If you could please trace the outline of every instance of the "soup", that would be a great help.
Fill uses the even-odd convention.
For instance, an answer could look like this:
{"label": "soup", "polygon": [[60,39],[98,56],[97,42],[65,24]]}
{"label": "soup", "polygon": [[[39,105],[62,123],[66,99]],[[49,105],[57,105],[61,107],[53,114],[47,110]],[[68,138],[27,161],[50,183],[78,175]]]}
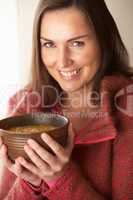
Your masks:
{"label": "soup", "polygon": [[51,125],[38,124],[40,125],[32,125],[18,126],[9,128],[8,130],[14,132],[19,133],[23,133],[27,134],[28,133],[32,133],[45,132],[46,130],[46,132],[54,129],[58,127]]}

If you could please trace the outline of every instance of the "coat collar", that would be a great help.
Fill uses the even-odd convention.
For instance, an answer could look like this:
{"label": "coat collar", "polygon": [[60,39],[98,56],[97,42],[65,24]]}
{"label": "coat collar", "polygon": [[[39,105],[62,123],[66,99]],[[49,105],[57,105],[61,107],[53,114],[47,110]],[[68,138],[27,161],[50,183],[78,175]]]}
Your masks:
{"label": "coat collar", "polygon": [[[101,82],[100,93],[104,93],[100,110],[96,113],[95,112],[95,117],[88,119],[88,122],[86,126],[81,128],[79,131],[74,130],[75,132],[75,144],[92,144],[101,142],[109,140],[115,139],[118,134],[118,131],[116,127],[116,118],[115,120],[116,109],[114,105],[114,98],[117,92],[122,88],[129,84],[131,84],[131,80],[124,78],[126,77],[120,76],[106,76]],[[57,105],[55,109],[53,110],[55,110],[61,114],[62,114],[60,106]]]}
{"label": "coat collar", "polygon": [[90,144],[102,142],[108,140],[114,139],[116,137],[117,133],[117,131],[110,115],[108,114],[110,113],[105,113],[97,112],[97,116],[90,120],[88,120],[88,124],[84,127],[79,130],[75,135],[76,135],[75,140],[75,144]]}

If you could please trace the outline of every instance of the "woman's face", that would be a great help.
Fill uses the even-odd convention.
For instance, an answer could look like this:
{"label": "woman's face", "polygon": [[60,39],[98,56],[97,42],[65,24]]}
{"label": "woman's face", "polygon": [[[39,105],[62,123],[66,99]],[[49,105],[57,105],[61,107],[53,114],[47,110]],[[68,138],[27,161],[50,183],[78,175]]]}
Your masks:
{"label": "woman's face", "polygon": [[91,24],[87,20],[82,12],[76,8],[72,7],[66,9],[50,11],[44,14],[41,24],[40,38],[41,46],[41,56],[44,63],[49,73],[58,83],[63,90],[67,92],[71,92],[76,91],[80,89],[86,85],[91,85],[91,82],[98,69],[100,65],[100,48],[93,28]]}

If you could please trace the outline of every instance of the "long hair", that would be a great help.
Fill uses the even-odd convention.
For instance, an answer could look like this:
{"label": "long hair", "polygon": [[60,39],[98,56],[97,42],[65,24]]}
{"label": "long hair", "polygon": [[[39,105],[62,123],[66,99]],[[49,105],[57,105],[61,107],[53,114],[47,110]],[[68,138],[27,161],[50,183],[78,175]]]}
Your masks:
{"label": "long hair", "polygon": [[94,84],[93,89],[98,91],[100,82],[104,76],[109,75],[115,74],[127,76],[133,76],[132,68],[129,67],[129,59],[127,51],[124,45],[118,30],[117,26],[104,1],[105,0],[92,0],[94,1],[88,0],[89,1],[83,0],[41,0],[37,8],[35,17],[34,21],[33,32],[33,41],[32,64],[32,74],[31,85],[33,89],[41,93],[42,86],[46,86],[43,94],[44,98],[44,105],[51,104],[55,101],[56,96],[55,91],[51,90],[48,86],[54,87],[58,90],[58,94],[60,94],[62,90],[57,82],[51,77],[43,63],[41,58],[40,35],[40,31],[41,21],[44,14],[45,13],[52,10],[67,8],[74,6],[82,11],[88,19],[88,24],[91,18],[91,20],[100,46],[102,58],[101,61],[101,65],[95,75],[94,80]]}

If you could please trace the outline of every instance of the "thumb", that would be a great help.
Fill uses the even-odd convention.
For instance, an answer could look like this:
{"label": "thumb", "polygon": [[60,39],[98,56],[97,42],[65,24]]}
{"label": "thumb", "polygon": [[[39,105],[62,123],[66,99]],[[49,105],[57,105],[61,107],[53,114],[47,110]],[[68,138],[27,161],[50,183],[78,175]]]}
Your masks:
{"label": "thumb", "polygon": [[0,146],[3,144],[2,139],[0,136]]}
{"label": "thumb", "polygon": [[68,146],[73,147],[74,143],[74,141],[76,134],[73,127],[71,121],[68,128]]}
{"label": "thumb", "polygon": [[21,176],[21,174],[23,170],[21,165],[17,159],[15,161],[15,168],[14,166],[15,170],[17,176]]}

